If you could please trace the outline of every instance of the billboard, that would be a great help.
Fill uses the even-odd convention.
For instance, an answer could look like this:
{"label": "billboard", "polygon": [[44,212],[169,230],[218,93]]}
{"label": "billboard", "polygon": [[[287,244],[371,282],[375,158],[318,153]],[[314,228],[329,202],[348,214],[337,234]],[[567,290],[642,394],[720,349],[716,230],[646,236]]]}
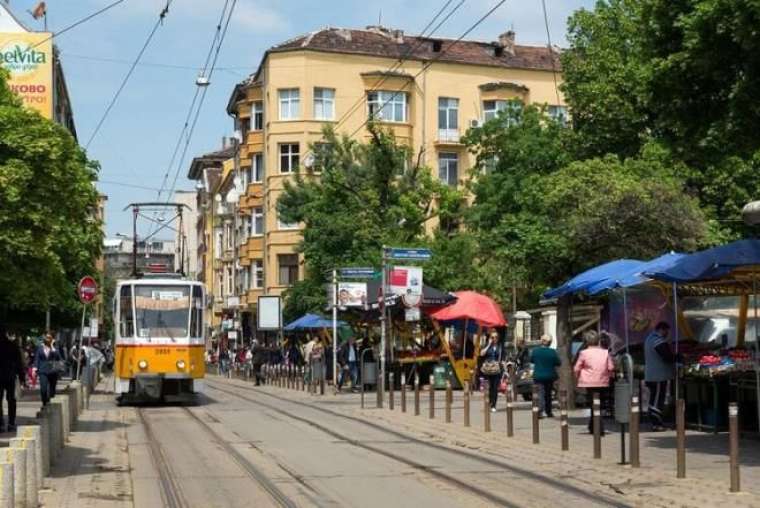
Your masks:
{"label": "billboard", "polygon": [[53,119],[53,63],[52,34],[44,32],[21,32],[19,33],[0,33],[0,65],[10,73],[9,88],[20,97],[24,105],[40,112],[45,118]]}
{"label": "billboard", "polygon": [[343,282],[338,282],[338,302],[340,307],[365,307],[367,300],[367,283]]}
{"label": "billboard", "polygon": [[257,318],[258,316],[257,326],[258,330],[279,330],[282,326],[282,317],[281,298],[278,296],[259,296],[257,304]]}
{"label": "billboard", "polygon": [[423,269],[420,267],[408,267],[398,266],[392,268],[389,279],[390,293],[398,295],[422,295],[423,285]]}

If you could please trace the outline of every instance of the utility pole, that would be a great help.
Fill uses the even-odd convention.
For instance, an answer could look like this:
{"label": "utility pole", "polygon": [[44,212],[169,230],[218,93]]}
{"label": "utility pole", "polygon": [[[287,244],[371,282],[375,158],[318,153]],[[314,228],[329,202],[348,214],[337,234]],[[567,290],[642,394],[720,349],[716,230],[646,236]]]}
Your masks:
{"label": "utility pole", "polygon": [[387,339],[386,335],[387,317],[387,248],[384,244],[382,248],[382,290],[381,288],[382,298],[381,328],[380,363],[380,371],[378,393],[381,408],[384,392],[386,369],[386,343]]}
{"label": "utility pole", "polygon": [[337,278],[337,270],[333,269],[332,273],[333,299],[332,313],[333,345],[333,383],[334,391],[337,395],[338,387],[338,383],[337,352],[338,345],[337,330],[337,317],[338,303],[337,299],[338,295],[337,289],[338,285]]}

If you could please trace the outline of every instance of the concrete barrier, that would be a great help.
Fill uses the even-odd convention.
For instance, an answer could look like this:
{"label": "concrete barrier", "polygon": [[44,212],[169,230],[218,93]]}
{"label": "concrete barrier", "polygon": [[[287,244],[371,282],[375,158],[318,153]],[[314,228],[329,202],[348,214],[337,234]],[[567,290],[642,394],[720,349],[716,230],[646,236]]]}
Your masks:
{"label": "concrete barrier", "polygon": [[74,424],[78,418],[79,414],[78,389],[76,381],[72,381],[68,386],[67,393],[69,397],[69,404],[70,424],[73,429]]}
{"label": "concrete barrier", "polygon": [[70,399],[68,395],[63,393],[56,395],[55,401],[51,401],[51,403],[58,403],[61,405],[63,421],[63,425],[64,435],[63,444],[68,441],[71,429],[71,423],[70,406],[69,401]]}
{"label": "concrete barrier", "polygon": [[3,449],[5,461],[13,464],[13,496],[15,508],[26,508],[26,450],[22,448],[10,447]]}
{"label": "concrete barrier", "polygon": [[38,508],[38,489],[36,469],[36,463],[35,444],[34,439],[16,438],[10,439],[10,446],[14,448],[20,448],[24,450],[25,454],[25,490],[26,504],[27,508]]}
{"label": "concrete barrier", "polygon": [[60,402],[51,402],[46,408],[49,412],[51,416],[50,435],[50,454],[51,464],[55,462],[64,444],[64,432],[62,406],[61,406]]}
{"label": "concrete barrier", "polygon": [[42,489],[44,477],[48,474],[44,469],[42,453],[42,429],[41,425],[24,425],[17,428],[17,437],[33,441],[35,459],[37,487]]}
{"label": "concrete barrier", "polygon": [[6,457],[2,456],[0,462],[0,507],[14,507],[14,480],[13,469],[14,465],[12,463],[5,461]]}
{"label": "concrete barrier", "polygon": [[89,387],[86,385],[82,385],[83,409],[89,409],[90,391]]}

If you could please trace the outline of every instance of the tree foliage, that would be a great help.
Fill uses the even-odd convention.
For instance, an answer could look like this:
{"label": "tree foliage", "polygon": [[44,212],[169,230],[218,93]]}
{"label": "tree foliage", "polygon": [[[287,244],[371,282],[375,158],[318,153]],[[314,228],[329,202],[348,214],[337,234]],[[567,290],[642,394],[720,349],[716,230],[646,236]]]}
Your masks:
{"label": "tree foliage", "polygon": [[100,251],[102,238],[101,227],[94,215],[98,202],[98,195],[93,183],[97,173],[97,165],[88,159],[68,131],[31,110],[23,107],[7,88],[4,74],[0,74],[0,309],[32,307],[43,308],[49,304],[65,309],[75,304],[75,282],[84,274],[93,272],[94,262]]}

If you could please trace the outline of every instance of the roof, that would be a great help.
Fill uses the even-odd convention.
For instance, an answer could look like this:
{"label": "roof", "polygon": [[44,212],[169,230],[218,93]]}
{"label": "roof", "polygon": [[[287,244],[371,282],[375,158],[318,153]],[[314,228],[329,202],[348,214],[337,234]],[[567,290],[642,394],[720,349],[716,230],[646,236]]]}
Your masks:
{"label": "roof", "polygon": [[220,150],[212,152],[196,157],[192,160],[188,174],[188,178],[192,180],[197,180],[201,178],[201,174],[203,170],[211,166],[212,167],[219,166],[225,161],[235,156],[236,148],[233,144]]}
{"label": "roof", "polygon": [[[268,53],[302,50],[311,50],[338,53],[345,53],[416,60],[436,60],[442,62],[549,71],[561,69],[558,52],[545,47],[528,46],[514,44],[512,53],[506,50],[498,57],[495,49],[500,43],[469,40],[460,40],[403,35],[398,36],[399,31],[373,27],[364,30],[336,28],[328,28],[297,37],[271,48]],[[434,45],[440,44],[440,51],[434,51]]]}

